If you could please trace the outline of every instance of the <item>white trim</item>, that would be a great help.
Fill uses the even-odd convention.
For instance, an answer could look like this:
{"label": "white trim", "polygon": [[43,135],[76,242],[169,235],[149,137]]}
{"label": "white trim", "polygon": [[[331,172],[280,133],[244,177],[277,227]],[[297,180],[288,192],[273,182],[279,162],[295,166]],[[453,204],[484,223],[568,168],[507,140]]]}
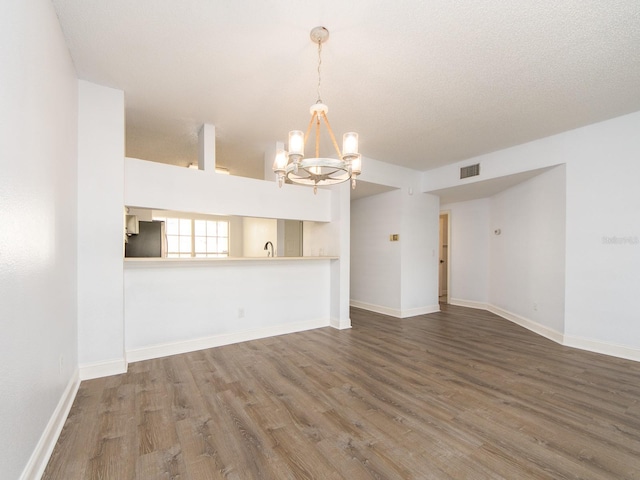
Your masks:
{"label": "white trim", "polygon": [[433,305],[429,306],[411,309],[403,310],[402,309],[400,318],[408,318],[421,315],[436,313],[441,311],[439,305]]}
{"label": "white trim", "polygon": [[40,479],[46,467],[64,425],[80,385],[79,371],[76,369],[69,381],[55,409],[19,479],[25,480]]}
{"label": "white trim", "polygon": [[367,303],[354,300],[350,300],[350,306],[362,309],[376,313],[378,313],[402,319],[425,314],[436,313],[440,311],[439,305],[432,305],[413,309],[403,310],[394,309],[387,307]]}
{"label": "white trim", "polygon": [[502,317],[527,329],[542,336],[562,345],[563,343],[563,333],[526,318],[505,310],[490,304],[486,306],[488,311]]}
{"label": "white trim", "polygon": [[348,329],[352,328],[351,321],[350,317],[347,320],[343,325],[338,318],[334,318],[332,317],[330,321],[330,326],[333,328],[340,330]]}
{"label": "white trim", "polygon": [[396,309],[367,303],[354,300],[350,300],[350,306],[353,307],[362,309],[373,312],[395,317],[397,318],[401,318],[401,311]]}
{"label": "white trim", "polygon": [[563,344],[566,346],[592,352],[640,362],[640,350],[620,345],[565,335]]}
{"label": "white trim", "polygon": [[640,362],[640,350],[634,348],[605,342],[566,335],[558,331],[493,305],[479,302],[456,299],[452,298],[450,302],[453,305],[486,310],[521,326],[533,332],[564,346],[575,348],[587,351]]}
{"label": "white trim", "polygon": [[[447,217],[447,266],[447,279],[446,292],[445,299],[446,303],[450,303],[451,293],[451,246],[452,242],[451,233],[451,229],[452,213],[450,208],[446,210],[439,210],[439,218],[443,215]],[[438,283],[438,290],[440,290],[440,286]],[[438,291],[438,295],[440,296],[440,291]],[[440,237],[439,240],[440,243]]]}
{"label": "white trim", "polygon": [[127,358],[127,362],[135,362],[211,348],[237,343],[280,335],[299,332],[308,330],[330,326],[330,319],[319,319],[304,322],[292,323],[241,332],[217,335],[182,341],[155,345],[127,350],[126,354]]}
{"label": "white trim", "polygon": [[172,258],[142,257],[128,257],[124,259],[124,269],[141,268],[198,267],[225,266],[237,263],[262,263],[305,262],[332,261],[339,260],[339,257],[333,256],[275,257],[263,257],[194,257]]}
{"label": "white trim", "polygon": [[127,363],[125,359],[119,359],[111,361],[80,365],[79,370],[79,376],[81,380],[87,380],[125,373],[127,372]]}
{"label": "white trim", "polygon": [[489,305],[485,303],[473,301],[454,298],[450,298],[448,303],[452,305],[465,307],[470,308],[486,310],[489,310]]}

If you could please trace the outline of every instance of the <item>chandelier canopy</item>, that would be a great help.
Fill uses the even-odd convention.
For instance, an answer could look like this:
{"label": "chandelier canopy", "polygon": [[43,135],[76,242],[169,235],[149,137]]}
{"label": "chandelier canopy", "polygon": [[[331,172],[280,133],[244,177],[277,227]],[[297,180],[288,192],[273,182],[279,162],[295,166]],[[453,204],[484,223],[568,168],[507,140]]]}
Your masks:
{"label": "chandelier canopy", "polygon": [[[324,27],[320,26],[312,29],[310,36],[311,40],[318,45],[318,79],[317,100],[315,104],[310,107],[311,118],[305,134],[299,130],[289,131],[288,151],[278,149],[273,166],[273,170],[277,176],[279,187],[285,182],[313,186],[315,194],[318,185],[330,185],[344,182],[351,179],[353,189],[356,185],[356,178],[361,172],[361,156],[358,152],[358,134],[354,132],[348,132],[343,135],[343,145],[341,153],[327,116],[328,108],[322,101],[320,97],[320,90],[321,78],[320,71],[322,62],[321,58],[322,44],[329,39],[329,31]],[[325,125],[338,158],[324,158],[320,156],[321,123]],[[306,158],[304,154],[304,150],[312,128],[315,124],[315,156]]]}

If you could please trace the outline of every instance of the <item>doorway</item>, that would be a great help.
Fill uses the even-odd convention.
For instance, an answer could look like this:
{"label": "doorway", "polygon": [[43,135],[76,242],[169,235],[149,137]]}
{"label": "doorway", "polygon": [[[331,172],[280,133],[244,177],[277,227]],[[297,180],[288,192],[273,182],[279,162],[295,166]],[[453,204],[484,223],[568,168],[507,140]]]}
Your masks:
{"label": "doorway", "polygon": [[439,303],[449,303],[449,280],[450,276],[449,267],[450,253],[449,249],[450,239],[450,215],[448,211],[440,212],[439,221],[439,277]]}

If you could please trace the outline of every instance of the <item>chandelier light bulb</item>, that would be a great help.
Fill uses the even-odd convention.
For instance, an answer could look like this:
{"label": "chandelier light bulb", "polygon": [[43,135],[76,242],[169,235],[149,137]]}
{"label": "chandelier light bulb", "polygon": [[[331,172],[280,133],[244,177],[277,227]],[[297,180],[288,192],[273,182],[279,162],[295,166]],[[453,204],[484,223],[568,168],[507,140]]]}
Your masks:
{"label": "chandelier light bulb", "polygon": [[288,161],[287,152],[281,149],[276,152],[276,155],[273,166],[273,170],[276,172],[283,172],[286,170],[286,166]]}
{"label": "chandelier light bulb", "polygon": [[355,132],[348,132],[343,135],[343,156],[354,155],[358,153],[358,134]]}
{"label": "chandelier light bulb", "polygon": [[289,132],[289,142],[288,146],[289,150],[289,155],[295,155],[304,156],[304,136],[303,132],[298,130],[294,130]]}
{"label": "chandelier light bulb", "polygon": [[351,162],[351,168],[352,174],[356,176],[360,174],[362,170],[362,161],[361,156],[360,154],[356,154],[352,157]]}

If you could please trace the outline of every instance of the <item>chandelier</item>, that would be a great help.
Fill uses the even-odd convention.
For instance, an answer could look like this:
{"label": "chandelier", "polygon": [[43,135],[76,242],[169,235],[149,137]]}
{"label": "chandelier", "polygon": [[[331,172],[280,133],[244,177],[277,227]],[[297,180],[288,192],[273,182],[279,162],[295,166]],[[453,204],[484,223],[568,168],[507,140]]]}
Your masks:
{"label": "chandelier", "polygon": [[[328,108],[320,98],[321,73],[322,58],[321,60],[322,44],[329,39],[329,31],[324,27],[320,26],[312,29],[310,35],[311,40],[318,45],[318,75],[317,100],[315,104],[310,107],[311,118],[305,134],[299,130],[289,131],[288,151],[278,150],[273,166],[273,170],[277,176],[279,187],[285,182],[313,186],[316,194],[318,185],[332,185],[351,180],[354,190],[356,185],[356,178],[361,172],[361,156],[358,152],[358,134],[354,132],[344,133],[342,152],[340,150],[327,116]],[[320,144],[321,122],[325,125],[338,158],[324,158],[320,156]],[[315,124],[315,157],[305,158],[304,150],[312,129]]]}

